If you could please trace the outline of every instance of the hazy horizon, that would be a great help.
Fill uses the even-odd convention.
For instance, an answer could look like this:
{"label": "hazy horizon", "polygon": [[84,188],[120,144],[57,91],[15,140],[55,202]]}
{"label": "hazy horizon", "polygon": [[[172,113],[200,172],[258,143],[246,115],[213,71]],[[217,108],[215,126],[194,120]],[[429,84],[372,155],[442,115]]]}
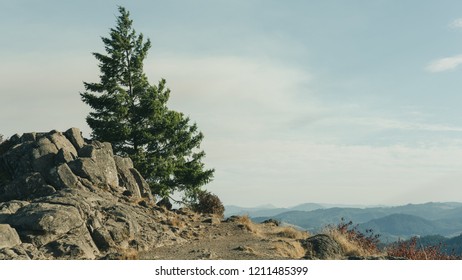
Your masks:
{"label": "hazy horizon", "polygon": [[429,201],[420,203],[388,204],[350,204],[340,203],[318,202],[304,202],[296,204],[279,205],[270,203],[257,205],[250,205],[228,204],[223,205],[226,207],[229,206],[244,208],[265,208],[269,209],[274,208],[292,208],[306,204],[317,204],[325,206],[327,208],[339,207],[352,208],[362,208],[385,207],[393,207],[411,205],[419,205],[433,203],[455,203],[462,204],[462,201]]}
{"label": "hazy horizon", "polygon": [[79,127],[87,137],[91,131],[84,121],[89,109],[80,99],[79,92],[84,90],[82,82],[98,81],[97,61],[90,53],[104,51],[100,36],[106,36],[115,23],[118,4],[130,10],[135,30],[151,40],[153,45],[145,62],[145,70],[151,84],[164,77],[171,92],[169,107],[187,114],[205,135],[202,147],[207,154],[205,161],[207,167],[216,169],[215,178],[206,188],[218,195],[226,205],[249,205],[272,204],[282,207],[308,202],[367,205],[399,205],[411,203],[462,201],[462,94],[462,1],[433,2],[411,1],[256,1],[110,1],[19,1],[5,0],[0,5],[0,33],[3,39],[0,48],[0,95],[0,133],[7,137],[17,133]]}

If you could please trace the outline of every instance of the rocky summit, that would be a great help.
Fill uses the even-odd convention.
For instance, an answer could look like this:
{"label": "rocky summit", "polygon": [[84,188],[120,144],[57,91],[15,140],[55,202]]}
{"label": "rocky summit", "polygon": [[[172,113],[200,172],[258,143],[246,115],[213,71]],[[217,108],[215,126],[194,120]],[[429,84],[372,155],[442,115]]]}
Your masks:
{"label": "rocky summit", "polygon": [[0,259],[93,259],[118,257],[131,250],[141,251],[165,245],[185,242],[181,238],[165,228],[162,222],[168,219],[167,215],[175,215],[157,206],[147,183],[133,165],[130,159],[114,155],[111,144],[85,140],[78,129],[72,128],[64,132],[53,131],[46,133],[26,133],[21,136],[15,135],[0,145]]}
{"label": "rocky summit", "polygon": [[246,216],[233,216],[224,220],[220,216],[195,213],[185,208],[175,209],[165,200],[156,204],[147,183],[133,165],[130,159],[114,155],[110,144],[84,139],[78,129],[72,128],[64,132],[52,131],[45,133],[26,133],[21,136],[15,135],[0,144],[0,259],[191,259],[384,259],[388,256],[364,254],[357,245],[346,242],[344,237],[335,239],[338,234],[311,236],[306,232],[283,226],[273,219],[257,225]]}

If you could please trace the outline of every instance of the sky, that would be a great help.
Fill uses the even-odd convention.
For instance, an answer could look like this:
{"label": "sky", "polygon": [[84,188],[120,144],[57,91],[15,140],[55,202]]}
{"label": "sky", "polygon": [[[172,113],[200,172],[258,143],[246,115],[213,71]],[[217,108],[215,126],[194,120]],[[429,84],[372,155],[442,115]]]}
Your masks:
{"label": "sky", "polygon": [[308,202],[367,205],[390,205],[445,201],[462,201],[462,1],[336,0],[321,1],[221,0],[174,1],[140,0],[135,1],[83,0],[79,1],[47,0],[0,0],[0,133],[7,137],[19,133],[79,127],[87,137],[91,131],[84,120],[90,109],[79,99],[85,82],[98,82],[99,70],[92,52],[105,52],[101,40],[115,24],[118,4],[130,10],[135,30],[151,40],[152,46],[144,66],[150,83],[154,84],[164,77],[171,91],[170,108],[182,112],[196,123],[205,136],[201,147],[207,155],[204,161],[208,168],[216,168],[214,179],[206,188],[217,194],[226,205],[254,206],[266,204],[285,207]]}

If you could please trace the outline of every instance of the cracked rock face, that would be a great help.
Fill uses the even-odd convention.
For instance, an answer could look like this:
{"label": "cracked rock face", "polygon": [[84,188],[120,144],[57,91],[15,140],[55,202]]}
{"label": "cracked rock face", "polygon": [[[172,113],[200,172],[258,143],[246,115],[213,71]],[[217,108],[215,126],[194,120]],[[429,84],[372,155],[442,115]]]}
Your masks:
{"label": "cracked rock face", "polygon": [[0,145],[0,259],[96,259],[125,250],[147,250],[167,243],[184,242],[181,238],[172,234],[166,236],[165,230],[160,223],[164,214],[155,205],[155,201],[146,182],[134,167],[130,159],[113,155],[111,144],[85,140],[77,128],[72,128],[64,132],[53,131],[46,133],[26,133],[21,136],[15,135]]}

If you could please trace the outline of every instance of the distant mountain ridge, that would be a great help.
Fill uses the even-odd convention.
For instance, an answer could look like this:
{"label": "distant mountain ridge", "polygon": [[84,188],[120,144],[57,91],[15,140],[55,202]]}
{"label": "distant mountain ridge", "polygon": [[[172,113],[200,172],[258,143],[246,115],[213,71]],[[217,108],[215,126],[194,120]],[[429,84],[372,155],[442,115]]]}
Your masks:
{"label": "distant mountain ridge", "polygon": [[298,226],[312,232],[320,232],[325,226],[338,224],[342,219],[358,224],[358,228],[362,230],[369,229],[373,229],[377,233],[381,234],[383,240],[391,242],[404,238],[413,236],[440,235],[448,237],[453,237],[462,233],[462,203],[456,202],[429,202],[421,204],[410,204],[399,206],[385,207],[371,207],[365,206],[361,208],[349,207],[329,207],[328,205],[315,203],[307,203],[288,208],[276,208],[272,209],[256,208],[241,208],[234,206],[228,213],[240,215],[245,214],[249,215],[254,221],[259,222],[270,218],[278,220],[282,222]]}
{"label": "distant mountain ridge", "polygon": [[382,238],[385,242],[390,242],[402,239],[407,239],[414,236],[419,236],[432,235],[446,230],[438,226],[436,222],[431,221],[417,216],[405,214],[392,214],[387,216],[364,223],[359,225],[359,229],[364,231],[367,229],[372,229],[376,233],[380,234]]}
{"label": "distant mountain ridge", "polygon": [[374,206],[362,206],[358,205],[336,204],[314,203],[303,203],[295,206],[289,207],[277,207],[271,204],[266,204],[261,206],[253,207],[243,207],[232,205],[227,205],[225,208],[225,216],[240,215],[249,215],[250,217],[269,216],[275,215],[286,212],[293,211],[311,211],[319,209],[336,208],[336,207],[345,208],[361,208],[376,207]]}

